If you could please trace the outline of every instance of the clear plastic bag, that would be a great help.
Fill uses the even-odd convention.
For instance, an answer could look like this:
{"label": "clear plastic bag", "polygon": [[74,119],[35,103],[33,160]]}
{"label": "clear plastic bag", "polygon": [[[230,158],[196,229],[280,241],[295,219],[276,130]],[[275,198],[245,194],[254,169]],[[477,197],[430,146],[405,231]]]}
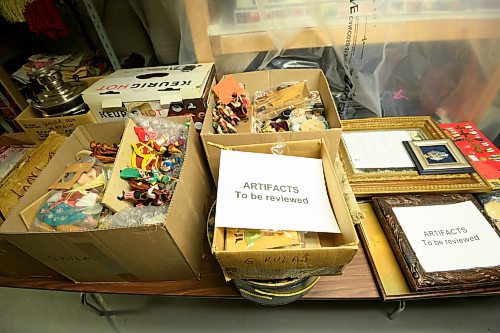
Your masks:
{"label": "clear plastic bag", "polygon": [[148,140],[154,140],[159,141],[159,143],[163,145],[167,145],[176,141],[183,140],[187,140],[188,126],[187,124],[181,124],[171,121],[167,118],[160,118],[131,115],[132,119],[138,127],[142,127],[145,131]]}
{"label": "clear plastic bag", "polygon": [[143,206],[141,207],[129,207],[103,219],[99,227],[100,229],[138,226],[159,224],[163,223],[168,206]]}
{"label": "clear plastic bag", "polygon": [[483,206],[486,213],[495,224],[500,231],[500,190],[496,190],[488,193],[478,194],[477,197]]}
{"label": "clear plastic bag", "polygon": [[473,121],[492,141],[500,133],[498,90],[500,49],[498,45],[499,37],[500,1],[431,0],[399,1],[380,0],[370,1],[301,1],[267,1],[263,0],[237,1],[210,0],[210,7],[214,9],[209,28],[212,44],[218,46],[215,61],[218,74],[281,68],[322,68],[328,81],[342,119],[389,116],[430,115],[443,122]]}
{"label": "clear plastic bag", "polygon": [[307,86],[307,82],[285,82],[278,86],[265,91],[259,91],[255,92],[254,103],[255,114],[253,127],[255,132],[259,133],[291,131],[297,132],[300,131],[321,130],[330,128],[325,117],[325,111],[321,97],[318,91],[310,91]]}
{"label": "clear plastic bag", "polygon": [[[186,143],[188,134],[188,125],[176,123],[171,121],[167,118],[161,118],[138,116],[131,116],[137,126],[136,131],[139,142],[137,145],[137,150],[134,146],[134,153],[138,154],[138,149],[147,150],[146,154],[150,155],[155,155],[157,163],[152,163],[158,172],[171,177],[178,177],[180,172],[186,147]],[[142,167],[138,164],[138,168]],[[151,170],[151,168],[146,169]]]}
{"label": "clear plastic bag", "polygon": [[188,133],[186,124],[175,123],[167,118],[157,118],[138,116],[131,117],[137,126],[134,128],[138,141],[132,144],[132,155],[131,162],[132,166],[120,170],[120,177],[129,182],[130,190],[122,193],[118,199],[132,202],[134,206],[161,206],[168,205],[172,199],[182,167],[186,146],[186,142]]}
{"label": "clear plastic bag", "polygon": [[[101,204],[102,195],[106,187],[108,179],[107,168],[93,158],[94,165],[86,172],[84,172],[68,190],[55,190],[49,193],[47,201],[41,207],[30,229],[32,231],[75,231],[92,230],[96,228],[103,208]],[[72,177],[71,173],[68,178]]]}

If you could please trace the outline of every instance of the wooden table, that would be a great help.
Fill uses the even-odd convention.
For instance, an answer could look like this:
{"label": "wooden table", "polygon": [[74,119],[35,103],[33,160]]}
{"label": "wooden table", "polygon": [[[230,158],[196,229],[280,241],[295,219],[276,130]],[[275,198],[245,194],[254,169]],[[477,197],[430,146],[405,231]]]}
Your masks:
{"label": "wooden table", "polygon": [[[207,254],[202,263],[201,280],[164,281],[152,282],[88,283],[77,284],[62,278],[46,279],[16,279],[0,277],[0,286],[50,290],[56,290],[91,293],[105,293],[151,295],[222,298],[231,298],[240,297],[238,292],[234,289],[230,283],[226,283],[216,260],[211,254]],[[346,268],[343,274],[339,276],[322,276],[318,282],[303,298],[308,299],[327,300],[368,299],[377,300],[381,298],[364,252],[361,247],[353,260]]]}
{"label": "wooden table", "polygon": [[[226,283],[215,259],[206,246],[206,253],[210,253],[202,261],[201,280],[195,280],[144,282],[90,283],[76,284],[64,278],[42,279],[16,279],[0,277],[0,287],[12,287],[33,289],[81,292],[81,302],[100,316],[107,315],[113,312],[105,308],[103,300],[98,298],[93,294],[100,293],[171,296],[176,297],[217,298],[242,298],[238,292],[231,283]],[[309,300],[376,300],[397,301],[397,306],[388,314],[388,318],[393,320],[406,308],[406,300],[425,298],[443,297],[443,294],[408,295],[391,298],[383,298],[378,289],[365,252],[360,243],[360,249],[351,262],[345,269],[342,275],[336,276],[322,276],[317,283],[302,299]],[[448,294],[446,297],[490,295],[498,295],[499,292],[482,292],[467,294],[457,291]],[[93,297],[87,300],[89,294]]]}

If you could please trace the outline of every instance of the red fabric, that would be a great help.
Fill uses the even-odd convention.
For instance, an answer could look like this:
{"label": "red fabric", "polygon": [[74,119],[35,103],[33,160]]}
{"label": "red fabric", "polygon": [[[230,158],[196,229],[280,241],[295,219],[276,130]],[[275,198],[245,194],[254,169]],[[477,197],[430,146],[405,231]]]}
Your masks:
{"label": "red fabric", "polygon": [[492,183],[495,189],[498,187],[494,184],[500,183],[500,162],[498,158],[500,151],[483,133],[478,130],[472,122],[461,122],[459,123],[447,123],[439,125],[454,142],[475,168],[484,178]]}
{"label": "red fabric", "polygon": [[62,19],[59,12],[55,6],[53,0],[35,0],[27,5],[24,10],[24,16],[30,30],[38,35],[43,34],[51,38],[55,39],[63,37],[69,33],[68,28]]}

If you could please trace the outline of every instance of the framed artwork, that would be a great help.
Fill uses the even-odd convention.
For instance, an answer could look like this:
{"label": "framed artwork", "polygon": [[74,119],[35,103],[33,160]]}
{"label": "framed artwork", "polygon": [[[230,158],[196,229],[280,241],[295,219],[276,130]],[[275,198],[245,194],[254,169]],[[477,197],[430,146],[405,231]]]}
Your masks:
{"label": "framed artwork", "polygon": [[[486,216],[480,205],[471,194],[425,194],[421,195],[405,195],[377,197],[373,198],[373,207],[388,241],[412,291],[434,291],[460,289],[500,287],[500,232]],[[427,218],[429,214],[438,217],[434,220]],[[469,214],[477,217],[474,219],[467,218]]]}
{"label": "framed artwork", "polygon": [[470,173],[475,171],[460,151],[450,139],[440,139],[438,140],[403,141],[403,144],[411,157],[420,175],[421,174],[441,174],[464,173]]}
{"label": "framed artwork", "polygon": [[404,147],[402,141],[440,140],[448,138],[431,117],[425,116],[411,117],[370,118],[342,121],[342,138],[340,143],[339,154],[349,181],[354,193],[358,197],[380,194],[407,193],[417,193],[484,192],[492,190],[490,186],[477,172],[448,174],[431,174],[421,175]]}

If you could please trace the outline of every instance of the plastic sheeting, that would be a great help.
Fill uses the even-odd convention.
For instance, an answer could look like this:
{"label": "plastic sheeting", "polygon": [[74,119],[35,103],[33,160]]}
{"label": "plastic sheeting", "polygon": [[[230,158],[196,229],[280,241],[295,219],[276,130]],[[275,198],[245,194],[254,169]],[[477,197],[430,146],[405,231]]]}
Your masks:
{"label": "plastic sheeting", "polygon": [[159,1],[137,0],[129,0],[130,4],[140,20],[150,39],[157,59],[160,64],[171,64],[178,63],[182,64],[195,63],[196,59],[189,28],[187,22],[183,0],[163,0]]}
{"label": "plastic sheeting", "polygon": [[[500,76],[500,1],[488,0],[469,1],[453,0],[409,0],[403,1],[369,0],[304,1],[298,0],[236,0],[232,1],[210,0],[211,24],[209,30],[213,45],[222,45],[220,54],[214,54],[218,74],[274,68],[305,67],[320,67],[325,72],[342,119],[379,116],[432,115],[440,122],[473,121],[492,140],[500,133],[500,102],[498,96]],[[228,49],[222,44],[228,40],[232,41]],[[263,36],[261,41],[252,37]],[[270,45],[265,51],[263,45]]]}

